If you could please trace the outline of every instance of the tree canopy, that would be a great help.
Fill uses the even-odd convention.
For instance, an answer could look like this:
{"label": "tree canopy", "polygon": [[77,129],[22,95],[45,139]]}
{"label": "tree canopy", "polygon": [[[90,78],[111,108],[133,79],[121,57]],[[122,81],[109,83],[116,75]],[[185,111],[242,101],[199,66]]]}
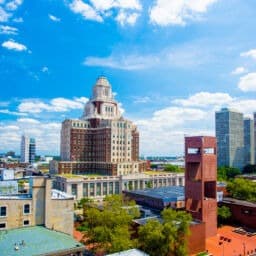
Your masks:
{"label": "tree canopy", "polygon": [[104,201],[101,209],[93,207],[86,209],[85,220],[86,224],[85,224],[88,228],[87,235],[89,236],[90,242],[94,244],[94,251],[97,252],[111,253],[129,249],[134,246],[134,241],[130,239],[131,235],[130,226],[132,219],[139,216],[139,211],[134,202],[130,202],[123,200],[122,196],[118,195],[111,196],[107,196]]}
{"label": "tree canopy", "polygon": [[256,183],[242,178],[237,178],[232,181],[233,182],[228,182],[227,189],[227,190],[233,198],[254,202],[256,202]]}
{"label": "tree canopy", "polygon": [[226,181],[232,179],[237,175],[241,174],[241,172],[238,168],[222,166],[217,169],[217,179],[220,181]]}
{"label": "tree canopy", "polygon": [[178,256],[182,256],[187,255],[187,237],[189,234],[189,226],[192,219],[190,214],[189,214],[184,211],[177,211],[169,209],[165,209],[162,213],[161,212],[163,221],[161,223],[157,220],[151,219],[144,225],[139,228],[139,234],[138,241],[141,249],[148,253],[152,256],[165,256],[169,255]]}
{"label": "tree canopy", "polygon": [[224,206],[220,206],[222,207],[218,207],[218,224],[220,225],[224,224],[225,221],[230,217],[231,217],[231,212],[229,208],[230,207]]}
{"label": "tree canopy", "polygon": [[177,165],[167,164],[164,166],[164,171],[169,172],[177,172],[175,173],[180,172],[184,172],[184,170],[178,166]]}
{"label": "tree canopy", "polygon": [[249,164],[247,165],[243,168],[243,173],[248,174],[255,173],[256,175],[256,166],[254,163],[253,165]]}

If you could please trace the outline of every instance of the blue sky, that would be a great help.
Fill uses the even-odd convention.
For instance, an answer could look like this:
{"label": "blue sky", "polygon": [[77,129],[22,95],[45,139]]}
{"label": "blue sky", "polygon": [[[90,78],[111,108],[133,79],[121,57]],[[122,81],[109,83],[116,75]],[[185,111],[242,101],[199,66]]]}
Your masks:
{"label": "blue sky", "polygon": [[20,136],[24,133],[37,139],[38,154],[58,154],[60,125],[63,118],[79,118],[82,114],[84,104],[90,96],[92,87],[99,75],[107,76],[124,111],[124,116],[133,120],[139,127],[141,139],[141,155],[170,155],[183,154],[183,134],[195,135],[200,134],[214,135],[214,112],[224,106],[235,108],[250,117],[256,109],[256,38],[255,34],[256,20],[256,2],[252,0],[125,0],[0,0],[0,152],[14,150],[19,154]]}

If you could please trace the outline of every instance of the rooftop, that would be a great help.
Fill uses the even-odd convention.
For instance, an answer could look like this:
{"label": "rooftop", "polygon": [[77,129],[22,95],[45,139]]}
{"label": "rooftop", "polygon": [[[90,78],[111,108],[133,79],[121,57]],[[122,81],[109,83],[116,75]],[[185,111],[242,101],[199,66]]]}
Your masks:
{"label": "rooftop", "polygon": [[167,187],[163,187],[152,189],[137,190],[133,191],[129,191],[129,193],[141,195],[149,197],[158,199],[162,199],[165,202],[174,201],[185,200],[184,191],[184,187],[180,186],[169,186]]}
{"label": "rooftop", "polygon": [[141,251],[137,249],[131,249],[126,251],[120,252],[118,252],[113,254],[109,254],[106,256],[150,256],[144,252]]}
{"label": "rooftop", "polygon": [[223,199],[223,203],[227,203],[239,205],[250,207],[256,207],[256,203],[246,201],[242,200],[234,199],[235,198],[224,197]]}
{"label": "rooftop", "polygon": [[35,226],[33,227],[29,227],[16,229],[5,231],[0,231],[0,247],[1,255],[16,256],[39,255],[50,253],[55,254],[62,251],[69,250],[81,249],[85,246],[75,240],[70,236],[66,234],[50,230],[40,226]]}

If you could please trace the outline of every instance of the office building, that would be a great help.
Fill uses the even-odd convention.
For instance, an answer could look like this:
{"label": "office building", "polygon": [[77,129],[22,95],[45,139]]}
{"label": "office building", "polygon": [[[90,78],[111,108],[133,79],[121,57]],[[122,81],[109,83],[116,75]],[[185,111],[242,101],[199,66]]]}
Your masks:
{"label": "office building", "polygon": [[255,162],[255,150],[254,131],[254,124],[253,120],[249,118],[245,118],[244,121],[244,158],[244,163],[245,165],[250,164],[254,164]]}
{"label": "office building", "polygon": [[239,112],[226,108],[222,108],[221,110],[215,113],[215,124],[217,143],[217,160],[218,166],[224,166],[235,167],[241,169],[244,167],[244,133],[243,114]]}
{"label": "office building", "polygon": [[36,148],[36,142],[34,138],[30,138],[24,135],[23,135],[21,139],[21,145],[20,162],[23,163],[33,163],[35,162]]}
{"label": "office building", "polygon": [[94,86],[91,99],[86,103],[83,115],[80,120],[72,120],[68,119],[62,122],[61,137],[61,161],[59,167],[59,173],[87,173],[89,172],[107,175],[115,175],[137,173],[145,169],[145,163],[139,160],[139,133],[136,126],[129,120],[122,117],[119,107],[118,102],[115,101],[111,86],[106,77],[99,77]]}

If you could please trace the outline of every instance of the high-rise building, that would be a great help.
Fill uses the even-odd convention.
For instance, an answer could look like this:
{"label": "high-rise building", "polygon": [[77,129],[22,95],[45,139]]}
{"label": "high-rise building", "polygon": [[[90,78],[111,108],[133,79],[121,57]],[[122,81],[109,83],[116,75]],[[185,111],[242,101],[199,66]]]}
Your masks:
{"label": "high-rise building", "polygon": [[61,137],[61,159],[63,162],[59,165],[61,169],[59,172],[73,172],[71,173],[96,172],[101,174],[114,175],[129,174],[139,172],[144,168],[145,164],[139,161],[139,133],[136,126],[129,120],[122,117],[118,104],[115,100],[112,91],[111,86],[106,77],[99,77],[93,88],[93,93],[91,99],[86,103],[83,115],[80,120],[66,120],[62,122]]}
{"label": "high-rise building", "polygon": [[222,108],[221,110],[215,113],[215,124],[217,143],[217,158],[218,166],[226,166],[235,167],[241,169],[244,167],[244,137],[243,118],[243,114],[239,112],[226,108]]}
{"label": "high-rise building", "polygon": [[23,135],[21,139],[21,145],[20,162],[23,163],[34,163],[35,159],[36,149],[36,143],[34,138],[30,138],[24,135]]}
{"label": "high-rise building", "polygon": [[255,162],[255,147],[254,142],[255,144],[254,137],[254,124],[253,120],[249,118],[245,118],[244,121],[244,158],[245,156],[244,163],[245,165],[250,164],[254,164]]}

